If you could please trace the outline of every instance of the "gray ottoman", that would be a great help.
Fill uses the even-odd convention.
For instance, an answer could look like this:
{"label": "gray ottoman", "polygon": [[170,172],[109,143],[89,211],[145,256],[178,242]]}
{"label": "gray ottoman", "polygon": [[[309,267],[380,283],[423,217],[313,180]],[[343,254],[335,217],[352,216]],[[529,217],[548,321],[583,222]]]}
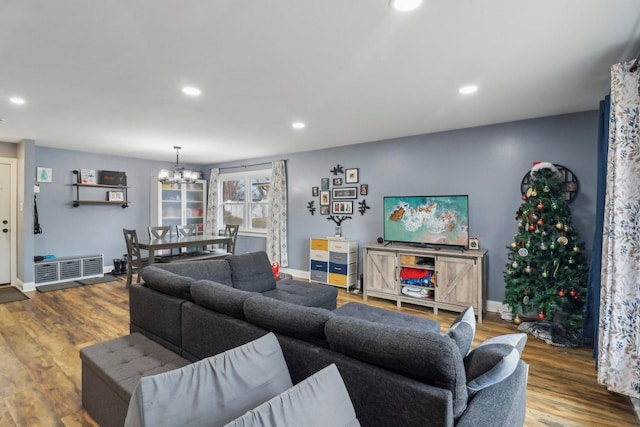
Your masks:
{"label": "gray ottoman", "polygon": [[440,333],[440,326],[438,322],[432,320],[397,312],[360,303],[354,302],[350,302],[332,311],[337,315],[356,318],[381,324],[412,329],[425,330]]}
{"label": "gray ottoman", "polygon": [[102,427],[116,426],[121,427],[124,423],[130,399],[141,377],[165,372],[188,365],[190,362],[141,334],[133,334],[84,348],[80,352],[82,363],[82,404],[95,421]]}

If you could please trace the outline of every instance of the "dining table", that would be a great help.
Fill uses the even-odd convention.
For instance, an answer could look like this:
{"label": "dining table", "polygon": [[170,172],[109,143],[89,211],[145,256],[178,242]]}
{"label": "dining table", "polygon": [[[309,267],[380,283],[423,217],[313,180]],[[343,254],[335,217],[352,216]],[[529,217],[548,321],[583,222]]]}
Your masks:
{"label": "dining table", "polygon": [[155,263],[155,252],[159,250],[181,248],[194,247],[198,246],[203,247],[214,244],[222,244],[226,245],[226,252],[228,253],[232,241],[232,237],[212,235],[195,235],[182,237],[172,236],[168,236],[164,238],[141,238],[138,243],[140,249],[148,251],[148,263],[151,264]]}

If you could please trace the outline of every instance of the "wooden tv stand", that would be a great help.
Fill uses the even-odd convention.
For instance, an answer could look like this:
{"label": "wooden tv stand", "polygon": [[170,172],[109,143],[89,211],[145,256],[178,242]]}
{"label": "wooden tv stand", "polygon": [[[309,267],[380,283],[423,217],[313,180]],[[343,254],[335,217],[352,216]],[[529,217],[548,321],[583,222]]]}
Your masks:
{"label": "wooden tv stand", "polygon": [[[472,305],[481,324],[484,307],[484,292],[486,284],[486,250],[422,248],[396,243],[388,245],[375,244],[364,245],[364,267],[363,298],[376,297],[396,301],[399,308],[404,303],[432,307],[436,316],[439,308],[459,312]],[[401,277],[402,268],[433,271],[433,282],[422,285],[405,284]]]}

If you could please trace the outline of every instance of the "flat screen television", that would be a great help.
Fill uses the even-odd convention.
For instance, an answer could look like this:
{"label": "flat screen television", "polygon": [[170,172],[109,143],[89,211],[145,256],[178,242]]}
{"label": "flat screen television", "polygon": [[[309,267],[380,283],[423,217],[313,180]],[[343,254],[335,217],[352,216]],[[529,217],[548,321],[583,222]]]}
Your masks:
{"label": "flat screen television", "polygon": [[469,220],[468,195],[449,195],[445,196],[394,196],[384,197],[383,209],[384,213],[384,240],[388,242],[398,242],[428,246],[439,246],[468,247],[469,237]]}

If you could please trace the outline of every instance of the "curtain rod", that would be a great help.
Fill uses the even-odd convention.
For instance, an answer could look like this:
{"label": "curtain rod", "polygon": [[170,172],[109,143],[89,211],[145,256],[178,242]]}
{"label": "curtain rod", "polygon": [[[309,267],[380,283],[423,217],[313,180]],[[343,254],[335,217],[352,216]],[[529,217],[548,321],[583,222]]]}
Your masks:
{"label": "curtain rod", "polygon": [[[219,168],[221,170],[239,168],[244,168],[256,166],[267,165],[272,165],[273,162],[263,162],[261,163],[240,165],[236,166],[223,167]],[[209,168],[209,170],[215,169],[213,168]]]}

